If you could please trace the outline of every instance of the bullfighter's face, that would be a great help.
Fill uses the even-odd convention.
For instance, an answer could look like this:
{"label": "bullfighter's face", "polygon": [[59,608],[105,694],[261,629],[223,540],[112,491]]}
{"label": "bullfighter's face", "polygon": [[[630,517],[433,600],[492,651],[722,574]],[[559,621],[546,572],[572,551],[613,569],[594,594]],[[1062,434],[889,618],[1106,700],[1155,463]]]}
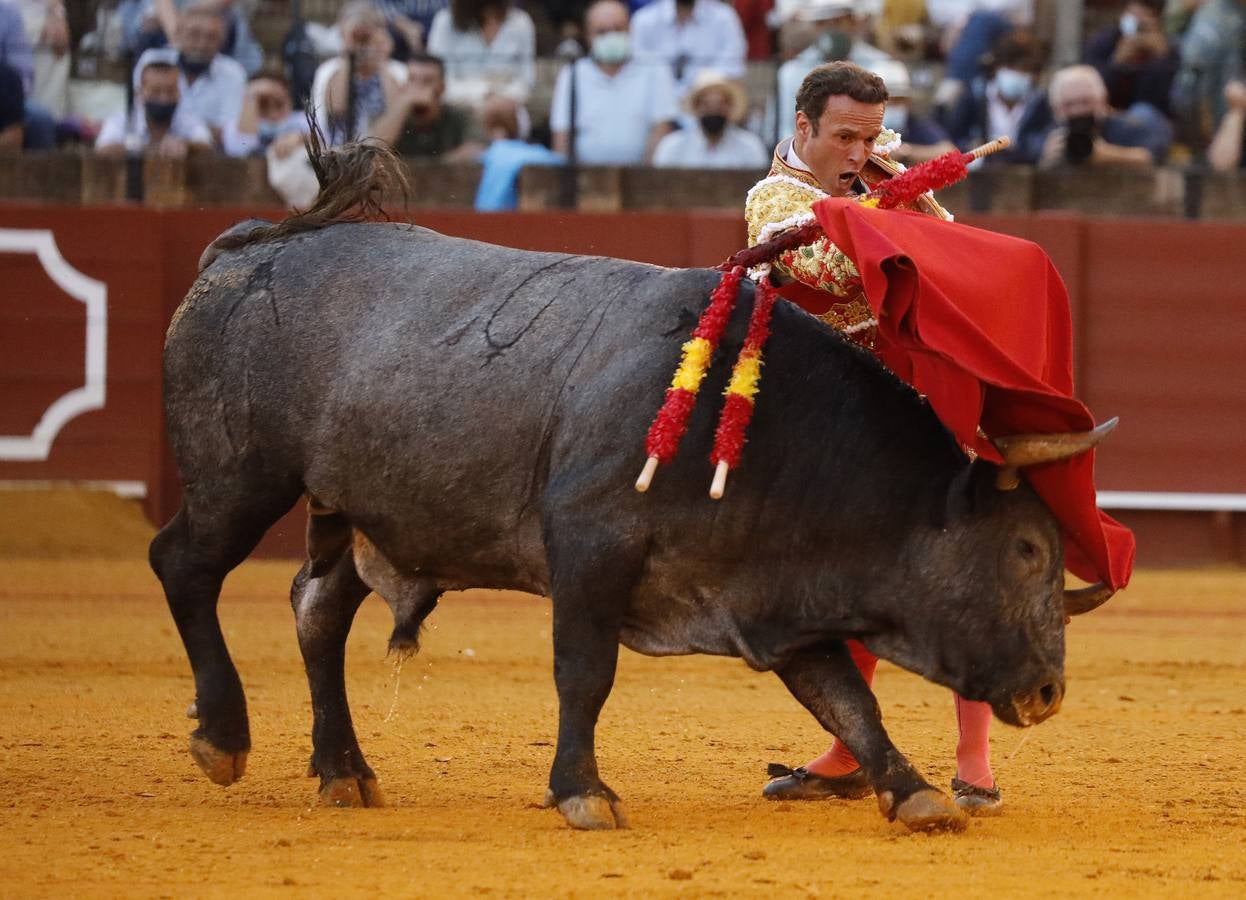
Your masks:
{"label": "bullfighter's face", "polygon": [[823,189],[832,196],[841,197],[850,194],[862,168],[868,159],[882,127],[885,104],[859,102],[845,95],[829,96],[821,115],[815,123],[802,110],[796,113],[795,151],[809,168]]}

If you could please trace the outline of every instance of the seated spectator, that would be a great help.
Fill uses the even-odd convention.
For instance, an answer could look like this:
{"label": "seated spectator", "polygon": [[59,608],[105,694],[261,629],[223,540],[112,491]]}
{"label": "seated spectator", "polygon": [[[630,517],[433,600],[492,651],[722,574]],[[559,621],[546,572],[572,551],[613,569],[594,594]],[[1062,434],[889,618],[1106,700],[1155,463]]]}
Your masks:
{"label": "seated spectator", "polygon": [[449,7],[440,11],[434,17],[427,42],[427,52],[444,60],[446,69],[447,101],[479,110],[489,94],[501,94],[522,103],[526,101],[535,81],[535,26],[527,13],[513,6],[509,0],[451,0]]}
{"label": "seated spectator", "polygon": [[[204,0],[122,0],[116,9],[122,24],[122,48],[136,57],[148,49],[166,47],[170,44],[169,36],[176,36],[180,17],[186,8]],[[263,52],[251,31],[245,12],[232,0],[211,0],[210,4],[225,21],[226,27],[220,52],[239,63],[248,75],[255,75],[263,66]]]}
{"label": "seated spectator", "polygon": [[502,211],[515,209],[518,204],[516,184],[520,170],[529,165],[562,165],[566,157],[538,144],[529,143],[520,139],[519,105],[509,97],[493,96],[488,99],[482,112],[482,123],[490,143],[481,157],[482,174],[474,205],[477,211]]}
{"label": "seated spectator", "polygon": [[370,135],[390,145],[402,157],[435,158],[452,162],[474,158],[484,147],[471,113],[443,102],[445,91],[444,64],[436,57],[424,53],[412,57],[408,64],[408,80],[397,91],[385,111],[371,126]]}
{"label": "seated spectator", "polygon": [[383,16],[368,0],[353,0],[343,7],[339,15],[338,26],[342,35],[342,52],[319,66],[314,77],[311,98],[317,122],[329,145],[336,146],[354,138],[372,133],[374,122],[385,112],[408,77],[408,66],[390,58],[392,43]]}
{"label": "seated spectator", "polygon": [[105,122],[96,140],[95,148],[98,153],[119,156],[131,151],[167,158],[184,158],[190,148],[212,149],[212,136],[207,125],[188,111],[180,101],[180,78],[178,68],[171,62],[150,59],[137,68],[137,86],[134,105],[130,114],[119,113]]}
{"label": "seated spectator", "polygon": [[305,148],[305,138],[290,131],[275,138],[265,153],[267,177],[269,184],[285,202],[288,208],[296,210],[307,210],[315,201],[319,192],[319,182]]}
{"label": "seated spectator", "polygon": [[67,114],[70,61],[69,50],[70,34],[63,0],[12,0],[22,15],[27,39],[34,52],[34,64],[31,88],[31,99],[56,119],[64,118]]}
{"label": "seated spectator", "polygon": [[1179,61],[1175,46],[1171,44],[1162,29],[1158,13],[1160,3],[1156,0],[1128,0],[1122,5],[1119,19],[1092,36],[1086,46],[1083,61],[1097,68],[1107,85],[1110,107],[1125,110],[1140,102],[1147,103],[1166,115],[1169,108],[1169,96]]}
{"label": "seated spectator", "polygon": [[0,58],[0,153],[21,151],[23,143],[25,111],[25,95],[20,72],[6,61]]}
{"label": "seated spectator", "polygon": [[[783,139],[794,134],[796,94],[805,77],[817,66],[827,62],[847,60],[869,69],[880,63],[893,61],[886,53],[866,42],[862,36],[866,21],[864,13],[868,0],[809,0],[793,9],[795,20],[811,27],[814,35],[812,43],[778,69],[776,95],[768,101],[765,129],[767,138]],[[779,113],[776,131],[775,116],[776,102]]]}
{"label": "seated spectator", "polygon": [[986,163],[992,165],[1007,163],[1033,165],[1038,162],[1052,122],[1051,109],[1039,82],[1046,58],[1045,51],[1029,31],[1018,30],[1006,35],[998,41],[989,57],[987,72],[974,78],[956,102],[944,123],[951,138],[960,149],[965,151],[1001,136],[1007,136],[1012,143],[1008,149],[987,158]]}
{"label": "seated spectator", "polygon": [[0,0],[0,61],[5,61],[17,71],[21,81],[24,100],[23,148],[29,150],[55,149],[55,122],[50,113],[32,97],[35,73],[35,64],[32,49],[27,39],[21,14],[16,6],[5,0]]}
{"label": "seated spectator", "polygon": [[1201,124],[1207,114],[1217,125],[1227,108],[1223,92],[1229,81],[1241,79],[1243,72],[1242,60],[1246,25],[1246,7],[1241,0],[1206,0],[1194,13],[1181,42],[1180,53],[1181,60],[1170,100],[1170,110],[1174,116],[1188,123]]}
{"label": "seated spectator", "polygon": [[306,137],[309,131],[306,115],[293,111],[293,103],[288,86],[283,77],[275,75],[260,75],[248,83],[239,117],[236,123],[227,126],[224,131],[223,142],[225,153],[233,157],[264,155],[276,139],[287,134],[295,134],[301,139]]}
{"label": "seated spectator", "polygon": [[873,72],[883,78],[890,96],[884,110],[883,127],[897,134],[901,139],[901,145],[889,154],[891,158],[906,164],[922,162],[956,149],[949,136],[942,126],[932,119],[918,114],[912,107],[912,88],[908,67],[899,61],[889,60],[871,66]]}
{"label": "seated spectator", "polygon": [[211,0],[203,0],[186,8],[177,23],[175,47],[145,50],[136,67],[135,80],[137,87],[138,73],[146,61],[161,61],[176,64],[181,76],[180,94],[186,111],[207,124],[217,146],[221,147],[225,128],[237,123],[248,77],[240,64],[219,52],[225,35],[226,21]]}
{"label": "seated spectator", "polygon": [[[554,150],[570,158],[570,131],[575,128],[575,160],[589,165],[639,165],[648,161],[659,140],[670,132],[679,113],[670,69],[664,65],[647,65],[631,58],[627,7],[618,0],[596,0],[585,13],[585,31],[591,53],[561,70],[556,81],[550,118]],[[574,124],[571,107],[571,81],[574,72],[575,86]]]}
{"label": "seated spectator", "polygon": [[423,52],[435,15],[449,6],[449,0],[374,0],[377,6],[385,16],[394,44],[394,58],[407,63],[412,55]]}
{"label": "seated spectator", "polygon": [[1236,170],[1244,165],[1243,144],[1246,139],[1246,83],[1240,80],[1234,80],[1227,84],[1224,91],[1226,111],[1220,122],[1207,151],[1208,162],[1214,170],[1225,172]]}
{"label": "seated spectator", "polygon": [[669,64],[679,100],[685,95],[701,69],[712,69],[731,79],[743,79],[746,42],[740,19],[732,6],[719,0],[654,0],[636,12],[631,24],[632,51],[637,61],[647,63],[652,60],[661,60]]}
{"label": "seated spectator", "polygon": [[1106,86],[1097,70],[1087,65],[1077,65],[1058,70],[1052,78],[1048,94],[1054,122],[1045,140],[1039,162],[1039,166],[1050,167],[1065,164],[1113,164],[1143,167],[1162,164],[1172,140],[1172,126],[1153,108],[1140,103],[1134,110],[1145,108],[1149,113],[1130,112],[1121,114],[1115,113],[1108,107]]}
{"label": "seated spectator", "polygon": [[727,79],[713,70],[703,69],[696,78],[685,102],[696,123],[696,127],[686,127],[665,136],[658,144],[653,155],[653,166],[706,169],[739,168],[764,168],[769,165],[770,156],[760,138],[737,125],[748,112],[747,96],[739,83]]}

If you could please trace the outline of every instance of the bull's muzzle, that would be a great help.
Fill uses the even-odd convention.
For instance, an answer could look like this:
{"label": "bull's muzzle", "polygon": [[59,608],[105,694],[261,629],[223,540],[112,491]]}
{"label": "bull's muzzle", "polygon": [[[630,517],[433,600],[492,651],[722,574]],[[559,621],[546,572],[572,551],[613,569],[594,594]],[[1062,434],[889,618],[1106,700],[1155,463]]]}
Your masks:
{"label": "bull's muzzle", "polygon": [[1064,694],[1064,684],[1062,679],[1053,678],[1046,683],[1032,691],[1014,696],[1012,700],[1013,709],[1017,723],[1024,727],[1035,725],[1054,715],[1060,708]]}

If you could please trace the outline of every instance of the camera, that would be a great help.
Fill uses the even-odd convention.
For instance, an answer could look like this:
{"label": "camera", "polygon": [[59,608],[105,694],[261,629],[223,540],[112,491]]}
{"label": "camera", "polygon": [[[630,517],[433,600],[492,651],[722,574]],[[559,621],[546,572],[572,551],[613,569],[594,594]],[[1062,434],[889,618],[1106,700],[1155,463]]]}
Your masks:
{"label": "camera", "polygon": [[1079,165],[1087,161],[1093,153],[1094,142],[1098,134],[1098,124],[1094,115],[1086,115],[1069,118],[1066,128],[1065,157],[1067,163],[1074,165]]}

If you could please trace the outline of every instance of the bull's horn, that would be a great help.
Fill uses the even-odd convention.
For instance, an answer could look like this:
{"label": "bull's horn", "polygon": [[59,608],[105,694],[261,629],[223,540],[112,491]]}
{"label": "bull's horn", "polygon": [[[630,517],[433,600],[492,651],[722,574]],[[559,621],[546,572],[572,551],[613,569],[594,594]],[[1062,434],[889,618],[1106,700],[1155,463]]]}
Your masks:
{"label": "bull's horn", "polygon": [[1002,490],[1013,490],[1019,483],[1018,468],[1067,459],[1089,451],[1105,438],[1119,424],[1119,417],[1114,417],[1090,431],[1063,433],[1014,435],[997,438],[992,441],[1005,459],[996,478],[996,486]]}
{"label": "bull's horn", "polygon": [[1096,609],[1113,596],[1114,591],[1103,582],[1099,582],[1092,585],[1078,589],[1064,589],[1064,608],[1066,617],[1084,614]]}

